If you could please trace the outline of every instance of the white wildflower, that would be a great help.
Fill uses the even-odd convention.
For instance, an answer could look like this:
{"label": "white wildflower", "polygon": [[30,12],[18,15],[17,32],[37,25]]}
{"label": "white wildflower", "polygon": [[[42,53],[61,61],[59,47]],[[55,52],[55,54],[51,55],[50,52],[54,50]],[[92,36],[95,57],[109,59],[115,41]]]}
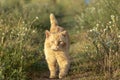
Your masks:
{"label": "white wildflower", "polygon": [[120,38],[120,35],[118,35],[118,38]]}
{"label": "white wildflower", "polygon": [[94,30],[91,30],[93,29],[89,30],[91,32]]}
{"label": "white wildflower", "polygon": [[24,24],[26,22],[23,21],[22,23]]}
{"label": "white wildflower", "polygon": [[25,28],[25,31],[27,31],[27,28]]}
{"label": "white wildflower", "polygon": [[102,31],[106,32],[107,29],[106,28]]}
{"label": "white wildflower", "polygon": [[16,34],[19,36],[20,36],[20,33]]}
{"label": "white wildflower", "polygon": [[21,58],[22,60],[24,56],[21,56]]}
{"label": "white wildflower", "polygon": [[109,25],[110,24],[113,22],[109,21]]}
{"label": "white wildflower", "polygon": [[33,30],[32,33],[35,33],[37,31]]}
{"label": "white wildflower", "polygon": [[111,18],[114,18],[116,16],[112,15],[111,14]]}
{"label": "white wildflower", "polygon": [[11,31],[11,34],[13,34],[13,31]]}
{"label": "white wildflower", "polygon": [[88,49],[88,46],[84,47],[87,49]]}
{"label": "white wildflower", "polygon": [[97,22],[96,26],[98,27],[99,25]]}
{"label": "white wildflower", "polygon": [[111,18],[114,23],[115,21],[115,16],[113,15],[111,15]]}
{"label": "white wildflower", "polygon": [[23,30],[25,30],[25,27],[23,27]]}
{"label": "white wildflower", "polygon": [[5,34],[6,33],[2,33],[3,37]]}
{"label": "white wildflower", "polygon": [[38,15],[37,17],[36,15],[36,19],[39,19]]}
{"label": "white wildflower", "polygon": [[95,11],[95,7],[92,7],[91,10],[91,12]]}
{"label": "white wildflower", "polygon": [[109,26],[110,29],[112,29],[112,26]]}

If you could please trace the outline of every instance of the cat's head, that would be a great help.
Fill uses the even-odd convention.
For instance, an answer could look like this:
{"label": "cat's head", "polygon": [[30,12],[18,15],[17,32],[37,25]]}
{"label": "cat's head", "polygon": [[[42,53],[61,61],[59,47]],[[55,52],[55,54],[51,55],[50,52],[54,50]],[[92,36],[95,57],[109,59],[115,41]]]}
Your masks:
{"label": "cat's head", "polygon": [[47,29],[46,32],[46,39],[49,44],[50,49],[51,49],[55,51],[61,50],[65,48],[64,47],[66,46],[67,41],[66,40],[66,36],[67,32],[65,31],[64,31],[57,33],[50,33]]}

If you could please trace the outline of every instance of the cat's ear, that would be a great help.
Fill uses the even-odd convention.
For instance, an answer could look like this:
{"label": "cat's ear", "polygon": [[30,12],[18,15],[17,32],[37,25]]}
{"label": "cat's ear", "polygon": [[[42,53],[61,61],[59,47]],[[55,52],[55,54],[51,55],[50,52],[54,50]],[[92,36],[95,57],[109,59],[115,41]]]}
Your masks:
{"label": "cat's ear", "polygon": [[67,31],[65,31],[61,32],[62,35],[65,36],[67,35]]}
{"label": "cat's ear", "polygon": [[47,39],[50,35],[50,32],[47,30],[45,31],[46,37]]}

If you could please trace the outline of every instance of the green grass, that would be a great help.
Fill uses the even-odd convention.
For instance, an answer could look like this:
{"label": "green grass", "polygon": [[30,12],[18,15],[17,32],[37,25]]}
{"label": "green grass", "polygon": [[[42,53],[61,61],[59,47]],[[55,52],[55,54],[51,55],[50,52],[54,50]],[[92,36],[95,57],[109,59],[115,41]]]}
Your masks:
{"label": "green grass", "polygon": [[78,0],[74,1],[74,0],[69,1],[67,0],[63,1],[57,0],[51,0],[51,2],[48,0],[4,0],[0,0],[0,80],[35,80],[39,79],[43,80],[48,79],[49,73],[43,50],[44,44],[45,35],[44,34],[45,30],[50,28],[49,15],[52,11],[55,14],[58,20],[60,25],[64,27],[69,33],[70,34],[71,46],[70,50],[71,62],[71,67],[68,76],[64,79],[67,80],[75,79],[80,80],[87,80],[85,79],[92,80],[107,80],[111,79],[116,80],[120,79],[120,53],[120,19],[120,13],[119,8],[120,4],[119,0],[104,0],[98,1],[96,0],[87,5],[87,4],[84,3],[84,0]]}

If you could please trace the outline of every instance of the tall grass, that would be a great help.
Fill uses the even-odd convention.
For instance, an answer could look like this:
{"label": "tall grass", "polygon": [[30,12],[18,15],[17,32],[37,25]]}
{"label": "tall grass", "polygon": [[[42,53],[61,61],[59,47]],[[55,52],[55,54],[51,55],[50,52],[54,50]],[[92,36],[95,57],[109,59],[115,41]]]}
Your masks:
{"label": "tall grass", "polygon": [[114,74],[114,73],[117,74],[114,72],[120,69],[119,64],[120,64],[119,61],[120,57],[118,56],[120,56],[119,52],[120,54],[119,46],[120,48],[120,43],[119,45],[120,39],[120,32],[119,34],[120,30],[118,28],[119,25],[117,23],[118,21],[117,16],[111,15],[111,21],[110,21],[104,25],[102,23],[98,23],[95,28],[94,27],[91,31],[90,29],[89,35],[90,39],[95,47],[96,49],[96,53],[100,56],[101,60],[100,65],[101,65],[101,69],[102,69],[106,77],[110,78],[110,80],[113,76],[116,77]]}
{"label": "tall grass", "polygon": [[[87,34],[87,36],[83,35],[80,36],[86,36],[86,40],[82,41],[80,41],[80,43],[77,44],[83,46],[88,46],[85,48],[82,47],[84,50],[85,51],[81,53],[90,54],[88,55],[84,58],[90,62],[87,62],[89,67],[87,67],[92,69],[89,71],[96,71],[97,75],[99,73],[103,75],[104,77],[104,79],[119,79],[120,74],[119,73],[119,69],[120,69],[119,65],[120,65],[119,59],[120,53],[120,33],[120,22],[119,17],[120,13],[118,9],[119,9],[118,5],[120,6],[119,2],[118,0],[112,1],[114,0],[100,0],[102,1],[93,2],[96,4],[92,5],[88,5],[90,6],[86,8],[84,12],[77,16],[76,15],[77,22],[78,20],[78,25],[76,28],[77,32],[78,31],[77,35],[81,34],[80,30],[81,31],[85,31],[83,32]],[[87,42],[87,43],[82,44],[81,42]],[[90,66],[90,63],[92,63],[92,66]],[[78,39],[81,40],[81,39],[82,38]],[[87,41],[88,39],[89,41],[89,42]],[[92,51],[91,49],[92,47]],[[79,51],[81,52],[81,50]]]}
{"label": "tall grass", "polygon": [[[19,21],[16,26],[13,25],[12,27],[6,24],[3,24],[3,22],[0,22],[0,37],[1,35],[0,40],[0,58],[1,56],[0,61],[0,79],[3,80],[14,80],[18,79],[17,80],[21,79],[23,80],[26,78],[27,72],[26,74],[26,69],[30,67],[35,61],[39,60],[41,56],[40,55],[42,51],[40,51],[40,45],[41,47],[40,42],[43,41],[39,38],[40,36],[42,34],[38,34],[36,29],[31,28],[31,25],[29,25],[25,24],[21,18],[20,17]],[[39,37],[37,36],[39,35]]]}

